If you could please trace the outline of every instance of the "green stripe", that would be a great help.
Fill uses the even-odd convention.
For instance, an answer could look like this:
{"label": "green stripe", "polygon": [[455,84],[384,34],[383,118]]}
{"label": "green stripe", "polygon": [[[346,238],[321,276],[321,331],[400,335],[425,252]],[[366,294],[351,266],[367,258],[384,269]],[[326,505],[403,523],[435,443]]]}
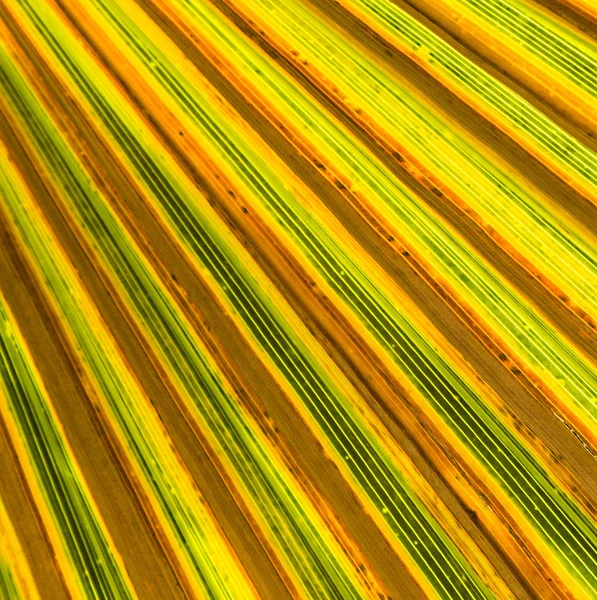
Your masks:
{"label": "green stripe", "polygon": [[[311,64],[330,72],[334,84],[343,92],[357,95],[359,103],[381,128],[393,134],[431,172],[464,200],[491,225],[532,261],[588,312],[597,313],[597,249],[576,230],[573,224],[546,208],[544,199],[531,193],[523,184],[497,165],[491,156],[486,156],[453,128],[437,111],[430,108],[374,62],[361,54],[347,37],[334,32],[296,0],[290,0],[282,4],[268,0],[253,0],[249,3],[263,15],[279,34]],[[463,161],[466,167],[460,168],[457,163]]]}
{"label": "green stripe", "polygon": [[[176,539],[194,569],[207,597],[212,598],[235,598],[234,586],[218,561],[218,555],[210,536],[214,534],[205,528],[201,517],[187,503],[180,484],[188,477],[178,466],[178,460],[171,452],[165,455],[156,444],[155,436],[163,436],[155,416],[148,418],[149,409],[141,410],[132,399],[136,393],[130,381],[123,380],[118,374],[115,360],[98,341],[73,288],[72,274],[66,274],[57,261],[56,250],[45,232],[44,226],[28,214],[15,191],[7,188],[7,205],[13,216],[25,243],[35,258],[44,276],[46,286],[56,301],[64,320],[75,339],[82,357],[94,376],[101,393],[109,404],[114,420],[125,439],[129,452],[134,456],[166,518]],[[31,91],[8,61],[4,52],[0,52],[0,82],[4,90],[24,119],[35,124],[42,115],[41,107],[32,100]],[[38,145],[49,157],[50,166],[65,175],[65,184],[76,190],[82,182],[71,175],[78,167],[72,155],[61,151],[63,142],[55,131],[51,135],[42,129],[35,131],[39,136]]]}
{"label": "green stripe", "polygon": [[[581,580],[585,579],[589,586],[597,585],[597,532],[594,525],[562,491],[556,488],[545,471],[523,445],[460,377],[447,360],[439,355],[408,320],[406,316],[390,308],[394,305],[338,247],[334,239],[325,233],[305,209],[300,207],[282,181],[278,180],[263,160],[259,161],[250,147],[228,128],[228,137],[224,139],[224,124],[209,123],[210,115],[217,112],[215,106],[199,106],[201,95],[183,89],[184,77],[178,72],[168,74],[172,65],[164,65],[155,47],[137,27],[133,37],[142,39],[145,52],[149,54],[153,69],[161,83],[170,84],[170,89],[181,105],[219,148],[220,153],[268,207],[286,230],[303,248],[305,253],[344,302],[349,305],[392,355],[400,368],[517,503],[531,522]],[[253,326],[252,331],[263,347],[275,352],[278,366],[289,380],[297,375],[287,366],[290,361],[307,371],[308,365],[291,347],[282,345],[283,330],[256,306],[253,314],[246,310],[245,301],[228,294],[230,300],[247,323],[253,324],[259,319],[263,320],[262,330]],[[175,193],[162,176],[163,170],[159,174],[155,170],[151,185],[156,185],[156,178],[162,179],[163,193],[172,198]],[[214,272],[221,288],[234,290],[234,283]],[[103,120],[108,130],[118,117],[113,113]],[[169,213],[174,223],[181,218],[181,210]],[[311,389],[316,390],[323,384],[314,380],[309,382]],[[262,333],[276,331],[275,339]],[[284,351],[289,355],[288,362],[283,361]]]}
{"label": "green stripe", "polygon": [[566,27],[533,9],[529,3],[512,0],[459,0],[454,3],[459,4],[472,12],[543,62],[553,68],[570,81],[594,97],[597,97],[597,49],[595,45],[574,32],[571,27]]}
{"label": "green stripe", "polygon": [[411,50],[420,54],[427,64],[426,68],[432,73],[438,73],[447,78],[454,88],[468,92],[516,130],[516,134],[529,139],[536,148],[547,155],[569,174],[575,177],[597,195],[597,155],[552,121],[523,98],[461,54],[441,38],[425,27],[414,18],[389,0],[343,0],[344,5],[361,10],[379,26],[380,30],[404,44]]}
{"label": "green stripe", "polygon": [[[78,87],[96,109],[98,117],[112,134],[133,166],[139,179],[143,181],[177,230],[182,240],[207,269],[262,348],[271,358],[298,395],[338,454],[344,458],[347,467],[375,507],[379,510],[401,543],[439,593],[454,598],[488,598],[492,596],[445,534],[412,493],[392,462],[358,418],[348,399],[334,386],[297,336],[251,275],[244,261],[225,244],[207,216],[194,210],[195,202],[183,190],[178,177],[170,173],[163,163],[158,166],[150,154],[150,146],[139,141],[139,131],[129,131],[121,116],[125,112],[121,106],[118,114],[106,104],[109,98],[94,89],[93,76],[82,75],[87,64],[80,54],[71,56],[79,65],[71,64],[71,57],[61,53],[60,60],[66,63]],[[39,22],[40,32],[46,27]]]}
{"label": "green stripe", "polygon": [[360,597],[347,572],[343,570],[335,555],[341,549],[327,545],[315,523],[311,522],[297,499],[284,480],[290,474],[276,471],[257,437],[257,424],[250,422],[239,406],[239,400],[226,392],[219,377],[210,367],[196,336],[192,334],[191,327],[162,288],[155,275],[142,260],[105,202],[92,187],[73,154],[64,143],[59,143],[59,135],[36,100],[29,93],[27,98],[13,96],[15,105],[19,102],[22,122],[39,150],[46,167],[56,183],[60,186],[62,197],[68,204],[124,291],[127,299],[154,343],[163,360],[176,375],[201,417],[204,430],[216,438],[220,451],[224,453],[245,486],[245,490],[259,509],[278,545],[292,566],[309,597],[346,598]]}
{"label": "green stripe", "polygon": [[577,408],[592,421],[597,421],[597,374],[593,366],[585,359],[516,292],[495,269],[477,256],[462,238],[449,227],[411,191],[291,80],[272,67],[271,63],[208,6],[188,0],[180,0],[190,12],[183,13],[203,34],[215,40],[222,53],[234,60],[262,93],[273,103],[285,107],[297,125],[320,151],[326,162],[341,171],[354,182],[354,186],[374,207],[388,209],[394,225],[404,238],[437,268],[448,281],[481,315],[538,373],[551,375],[550,385],[564,401]]}
{"label": "green stripe", "polygon": [[[61,536],[84,594],[89,598],[103,598],[125,599],[134,597],[110,549],[108,540],[80,480],[79,475],[48,405],[48,400],[35,373],[15,334],[15,326],[8,314],[2,297],[0,295],[0,390],[5,393],[13,417],[28,451],[32,466]],[[16,192],[4,172],[0,168],[0,190],[9,203]],[[13,598],[8,594],[2,598]]]}

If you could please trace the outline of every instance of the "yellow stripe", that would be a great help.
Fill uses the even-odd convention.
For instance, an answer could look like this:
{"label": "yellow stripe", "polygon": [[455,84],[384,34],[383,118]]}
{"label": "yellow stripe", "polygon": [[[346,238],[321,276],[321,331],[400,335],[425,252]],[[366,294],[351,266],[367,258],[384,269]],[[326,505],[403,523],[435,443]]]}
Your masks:
{"label": "yellow stripe", "polygon": [[[121,560],[115,551],[83,476],[70,449],[27,348],[3,300],[0,296],[0,317],[2,321],[2,384],[4,401],[2,407],[3,418],[14,438],[22,438],[24,444],[18,443],[20,462],[35,473],[35,482],[31,481],[52,514],[47,519],[48,524],[57,523],[62,544],[65,548],[79,583],[78,594],[99,594],[135,598]],[[6,189],[7,182],[3,181],[2,189]]]}
{"label": "yellow stripe", "polygon": [[0,498],[0,588],[4,597],[26,600],[40,600],[40,595],[31,574],[29,566],[4,505]]}
{"label": "yellow stripe", "polygon": [[[0,157],[0,209],[19,256],[27,264],[104,423],[157,541],[151,542],[181,580],[180,595],[205,598],[267,597],[266,571],[294,598],[375,598],[397,593],[399,577],[412,596],[444,598],[597,597],[597,493],[594,467],[597,376],[594,327],[597,316],[597,215],[595,211],[597,155],[572,134],[393,3],[377,0],[342,0],[340,8],[360,19],[532,154],[586,202],[586,222],[531,182],[492,144],[460,126],[451,107],[441,107],[348,31],[326,2],[253,0],[82,0],[74,5],[58,0],[0,1],[0,110],[39,174],[16,162],[5,140]],[[134,597],[135,591],[71,451],[39,374],[32,365],[42,346],[28,349],[17,333],[7,333],[2,415],[72,594],[78,597]],[[450,9],[484,32],[488,45],[503,48],[543,73],[565,106],[592,102],[594,47],[565,23],[516,0],[496,16],[497,0],[457,1]],[[343,523],[314,470],[314,446],[350,492],[356,517]],[[304,461],[288,420],[271,421],[255,374],[272,382],[279,400],[309,436]],[[201,490],[183,457],[194,447],[208,457],[220,484]],[[21,398],[44,399],[33,411],[46,424],[41,432],[13,410]],[[144,351],[156,374],[141,373],[121,345],[127,337]],[[118,318],[107,300],[87,286],[86,263],[114,298]],[[232,521],[217,522],[235,502],[247,524],[237,536]],[[62,455],[71,467],[54,472],[36,451],[45,443],[54,462]],[[169,395],[154,406],[148,386],[156,375]],[[366,527],[387,544],[379,555],[362,537]],[[258,568],[247,558],[252,543],[272,563]],[[38,179],[47,189],[52,205],[37,197]],[[158,246],[145,226],[159,232],[169,248]],[[471,348],[486,348],[487,369]],[[439,304],[418,303],[422,289]],[[542,286],[528,287],[519,277],[534,277]],[[218,339],[229,326],[239,340]],[[126,331],[110,331],[112,322],[126,323]],[[224,504],[208,506],[206,492]],[[544,421],[533,423],[533,406]],[[478,249],[493,247],[496,259]],[[390,563],[403,569],[391,577]]]}
{"label": "yellow stripe", "polygon": [[[94,305],[77,279],[63,251],[21,182],[14,176],[3,189],[12,220],[22,237],[23,243],[34,260],[40,277],[47,282],[53,301],[60,312],[74,344],[80,349],[97,391],[111,420],[116,423],[128,451],[138,461],[135,465],[137,477],[147,486],[153,486],[151,498],[163,513],[162,518],[169,524],[167,534],[177,554],[183,555],[186,569],[194,582],[194,587],[198,594],[208,594],[208,590],[213,590],[221,597],[239,597],[240,592],[250,598],[253,592],[208,509],[197,494],[187,473],[171,447],[166,433],[128,367],[120,357],[120,353]],[[5,176],[10,176],[6,154],[4,149],[3,164]]]}

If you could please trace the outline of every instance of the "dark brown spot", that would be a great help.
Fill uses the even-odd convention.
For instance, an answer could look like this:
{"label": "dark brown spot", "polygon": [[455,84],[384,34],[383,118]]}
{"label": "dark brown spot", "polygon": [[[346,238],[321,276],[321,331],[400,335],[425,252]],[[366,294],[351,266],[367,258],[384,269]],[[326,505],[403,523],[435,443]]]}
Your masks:
{"label": "dark brown spot", "polygon": [[465,509],[468,515],[474,523],[478,526],[479,524],[479,520],[476,511],[466,508]]}

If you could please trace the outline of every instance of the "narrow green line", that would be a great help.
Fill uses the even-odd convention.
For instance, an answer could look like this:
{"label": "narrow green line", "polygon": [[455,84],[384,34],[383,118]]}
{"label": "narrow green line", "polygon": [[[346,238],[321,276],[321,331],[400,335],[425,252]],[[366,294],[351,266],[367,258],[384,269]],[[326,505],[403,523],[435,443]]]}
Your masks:
{"label": "narrow green line", "polygon": [[[49,400],[31,364],[22,349],[16,333],[16,325],[8,314],[4,299],[0,295],[0,388],[6,396],[10,410],[25,444],[39,484],[53,515],[85,597],[102,599],[111,598],[117,600],[135,597],[110,548],[110,544],[81,481],[81,475],[75,465],[49,406]],[[11,203],[11,196],[15,193],[6,174],[0,168],[0,191],[7,202]]]}
{"label": "narrow green line", "polygon": [[[122,378],[117,357],[99,341],[87,316],[86,308],[80,301],[81,291],[72,273],[58,255],[45,226],[26,210],[21,199],[23,192],[7,189],[7,205],[26,245],[30,250],[43,274],[47,288],[57,304],[67,329],[74,337],[81,356],[91,371],[102,395],[106,400],[129,451],[137,462],[183,552],[194,570],[206,597],[236,599],[240,593],[251,598],[251,592],[238,582],[239,575],[222,553],[228,553],[209,515],[197,507],[197,499],[188,474],[181,468],[157,417],[147,405],[138,401],[139,390],[133,380]],[[18,77],[13,64],[8,61],[5,53],[0,50],[0,85],[18,112],[22,111],[23,118],[36,122],[32,108],[34,104],[22,104],[21,98],[31,98],[29,86]],[[59,137],[53,139],[41,130],[40,147],[51,156],[50,160],[53,168],[59,168],[65,158],[59,153],[52,154],[52,149],[61,143]],[[68,183],[75,189],[79,181],[71,179]]]}
{"label": "narrow green line", "polygon": [[430,72],[446,77],[454,89],[465,91],[516,130],[516,134],[528,139],[535,147],[597,195],[597,155],[569,134],[523,98],[460,53],[450,45],[390,0],[343,0],[344,5],[361,11],[372,19],[382,31],[424,58]]}
{"label": "narrow green line", "polygon": [[468,9],[532,54],[540,61],[550,66],[580,88],[597,98],[597,48],[594,44],[574,33],[573,29],[565,27],[536,10],[528,3],[514,0],[457,0],[453,3]]}
{"label": "narrow green line", "polygon": [[243,483],[246,491],[259,509],[277,543],[292,566],[309,597],[344,598],[359,598],[362,593],[351,581],[351,576],[336,558],[340,548],[325,541],[318,528],[321,524],[312,522],[285,479],[291,477],[288,471],[280,472],[267,456],[267,449],[260,444],[257,425],[241,411],[238,399],[226,392],[217,374],[210,368],[199,341],[178,309],[162,288],[154,272],[144,263],[119,222],[96,191],[65,143],[58,143],[59,134],[33,96],[17,98],[17,85],[10,94],[18,108],[22,122],[37,148],[48,171],[60,187],[63,198],[124,291],[127,299],[165,362],[175,374],[200,415],[207,434],[214,437]]}
{"label": "narrow green line", "polygon": [[0,598],[11,600],[20,600],[24,598],[16,582],[13,567],[7,559],[3,552],[0,551]]}
{"label": "narrow green line", "polygon": [[246,82],[251,82],[274,103],[283,107],[325,157],[327,163],[352,180],[354,187],[375,206],[385,211],[408,242],[437,267],[458,291],[524,359],[540,373],[549,375],[554,388],[562,399],[581,409],[591,421],[597,421],[597,375],[591,365],[552,327],[488,264],[477,256],[463,239],[451,229],[362,145],[306,94],[304,90],[272,65],[270,60],[258,51],[214,10],[207,5],[189,0],[179,0],[185,17],[221,48],[222,53],[231,58],[246,77]]}
{"label": "narrow green line", "polygon": [[276,3],[269,0],[247,0],[292,47],[298,50],[302,58],[322,70],[343,93],[353,97],[380,126],[402,142],[432,174],[444,182],[522,253],[529,258],[587,312],[597,315],[597,246],[586,239],[564,215],[549,210],[542,199],[475,146],[473,142],[456,132],[438,112],[410,91],[388,72],[358,51],[348,37],[333,31],[298,0]]}
{"label": "narrow green line", "polygon": [[[133,50],[140,44],[156,78],[204,132],[217,149],[220,157],[228,163],[253,191],[256,198],[266,206],[285,229],[302,247],[305,254],[336,292],[369,327],[405,373],[520,506],[529,519],[581,579],[586,578],[593,586],[597,555],[597,533],[593,524],[564,493],[556,487],[541,466],[475,392],[418,332],[390,298],[375,286],[360,267],[343,252],[336,242],[296,200],[285,184],[234,130],[221,119],[216,124],[217,106],[208,104],[199,91],[195,90],[133,22],[120,12],[118,20],[120,32],[126,29],[124,23],[132,30],[124,39],[136,41]],[[115,115],[105,116],[106,127],[116,119]],[[242,308],[236,305],[236,309],[242,314]],[[113,12],[106,10],[114,20]]]}
{"label": "narrow green line", "polygon": [[[139,179],[143,181],[186,245],[210,273],[259,344],[286,378],[361,487],[386,520],[398,539],[441,595],[457,598],[491,598],[492,594],[479,579],[443,531],[416,498],[388,456],[377,444],[375,437],[362,424],[350,402],[333,384],[297,336],[291,324],[285,321],[280,312],[272,303],[247,266],[248,257],[242,258],[222,240],[210,218],[196,209],[196,202],[182,187],[180,174],[171,173],[164,163],[152,157],[151,144],[143,143],[137,126],[129,128],[123,121],[124,107],[120,103],[118,112],[108,106],[112,96],[94,90],[94,84],[99,78],[81,52],[66,52],[57,50],[61,44],[46,31],[48,15],[43,23],[37,19],[36,25],[69,71],[74,82],[93,107],[97,115],[131,163]],[[60,28],[53,24],[52,30],[56,36]]]}

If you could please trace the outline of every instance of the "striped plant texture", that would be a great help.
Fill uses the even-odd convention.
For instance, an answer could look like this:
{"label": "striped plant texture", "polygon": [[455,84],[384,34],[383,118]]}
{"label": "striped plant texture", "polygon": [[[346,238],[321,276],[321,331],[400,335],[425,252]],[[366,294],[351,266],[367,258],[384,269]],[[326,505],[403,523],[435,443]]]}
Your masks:
{"label": "striped plant texture", "polygon": [[0,0],[0,598],[197,599],[525,599],[597,599],[597,15],[589,0]]}

